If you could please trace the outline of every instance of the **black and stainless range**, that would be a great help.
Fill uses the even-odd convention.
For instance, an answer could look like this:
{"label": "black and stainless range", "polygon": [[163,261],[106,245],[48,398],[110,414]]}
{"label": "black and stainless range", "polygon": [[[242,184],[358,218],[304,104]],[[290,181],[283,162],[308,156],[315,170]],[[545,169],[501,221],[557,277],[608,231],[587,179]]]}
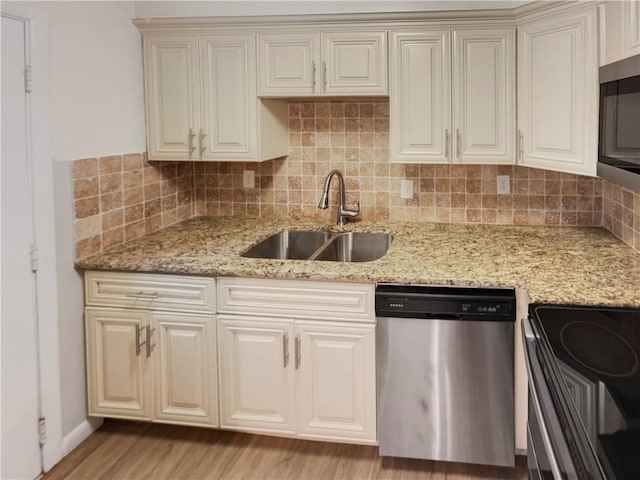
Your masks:
{"label": "black and stainless range", "polygon": [[528,450],[529,479],[638,480],[640,474],[640,309],[557,305],[531,305],[529,318],[522,323],[529,379]]}

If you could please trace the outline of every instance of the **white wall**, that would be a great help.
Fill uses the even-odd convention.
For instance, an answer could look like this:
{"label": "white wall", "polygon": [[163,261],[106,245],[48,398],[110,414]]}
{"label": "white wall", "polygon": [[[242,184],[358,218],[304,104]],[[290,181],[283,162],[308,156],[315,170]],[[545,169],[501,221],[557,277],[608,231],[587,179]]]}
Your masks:
{"label": "white wall", "polygon": [[135,8],[136,17],[145,18],[179,16],[227,16],[301,14],[384,12],[429,11],[482,9],[493,8],[510,8],[527,3],[532,0],[417,0],[413,1],[371,0],[340,1],[334,0],[272,1],[267,0],[249,1],[190,1],[137,1]]}
{"label": "white wall", "polygon": [[28,2],[47,11],[50,17],[50,77],[53,155],[56,160],[63,161],[114,154],[141,152],[145,150],[144,107],[141,37],[130,19],[135,17],[134,2],[99,2],[77,1],[73,2]]}
{"label": "white wall", "polygon": [[82,276],[73,267],[74,257],[73,236],[72,161],[83,158],[145,151],[141,39],[131,20],[135,15],[133,2],[25,2],[23,4],[49,12],[49,86],[52,153],[54,158],[55,210],[57,255],[58,314],[62,403],[62,429],[65,452],[71,449],[89,433],[94,424],[87,421],[86,402]]}

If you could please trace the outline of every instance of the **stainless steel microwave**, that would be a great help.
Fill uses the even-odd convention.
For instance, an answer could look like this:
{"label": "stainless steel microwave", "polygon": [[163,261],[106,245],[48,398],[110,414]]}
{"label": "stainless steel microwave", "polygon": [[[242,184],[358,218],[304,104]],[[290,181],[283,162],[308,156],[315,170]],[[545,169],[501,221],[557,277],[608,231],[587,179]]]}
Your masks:
{"label": "stainless steel microwave", "polygon": [[599,155],[597,173],[601,177],[636,192],[640,192],[640,54],[602,67],[599,72],[600,84]]}

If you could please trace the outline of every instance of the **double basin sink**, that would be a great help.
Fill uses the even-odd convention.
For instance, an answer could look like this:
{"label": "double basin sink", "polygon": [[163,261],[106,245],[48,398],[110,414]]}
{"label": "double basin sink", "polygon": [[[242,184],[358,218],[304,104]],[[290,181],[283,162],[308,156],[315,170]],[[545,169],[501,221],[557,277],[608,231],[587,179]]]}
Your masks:
{"label": "double basin sink", "polygon": [[341,233],[334,233],[327,231],[284,230],[268,237],[241,255],[248,258],[313,260],[348,262],[366,262],[376,260],[384,256],[392,241],[392,235],[385,233],[353,232]]}

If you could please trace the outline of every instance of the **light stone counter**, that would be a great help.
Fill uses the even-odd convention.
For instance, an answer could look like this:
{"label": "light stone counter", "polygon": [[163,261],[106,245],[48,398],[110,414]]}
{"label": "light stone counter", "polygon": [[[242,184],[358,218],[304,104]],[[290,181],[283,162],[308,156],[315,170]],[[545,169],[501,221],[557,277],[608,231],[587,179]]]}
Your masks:
{"label": "light stone counter", "polygon": [[521,287],[528,291],[532,302],[575,304],[599,304],[640,307],[640,256],[604,229],[589,227],[544,227],[378,222],[356,222],[348,224],[341,230],[389,232],[393,234],[393,241],[386,255],[380,260],[363,263],[349,263],[295,260],[274,260],[243,258],[240,254],[271,234],[284,229],[337,229],[326,222],[288,219],[262,219],[202,217],[186,221],[139,239],[77,262],[77,267],[89,270],[109,270],[147,272],[166,272],[197,275],[354,281],[359,282],[388,282],[454,285]]}

